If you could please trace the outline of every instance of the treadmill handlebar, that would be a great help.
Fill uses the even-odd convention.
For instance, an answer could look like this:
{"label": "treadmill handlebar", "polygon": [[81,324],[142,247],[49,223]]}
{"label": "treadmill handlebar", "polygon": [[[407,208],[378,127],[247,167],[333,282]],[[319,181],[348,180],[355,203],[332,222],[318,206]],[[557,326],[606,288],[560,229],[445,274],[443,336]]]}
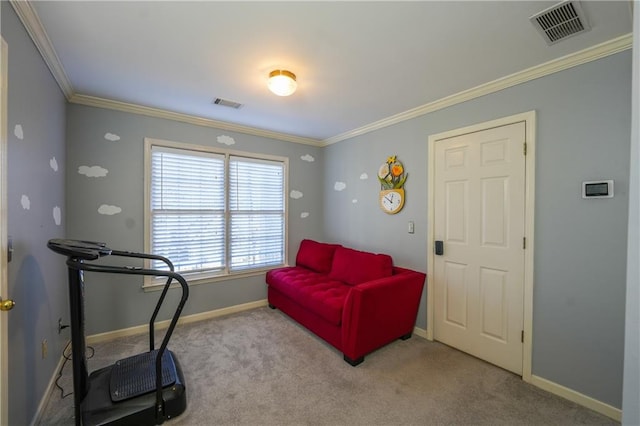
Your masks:
{"label": "treadmill handlebar", "polygon": [[[189,288],[185,279],[178,273],[174,272],[174,266],[168,258],[156,255],[126,251],[110,250],[105,243],[77,240],[51,239],[47,245],[53,251],[68,257],[66,264],[68,268],[83,271],[132,275],[159,276],[168,277],[154,311],[150,323],[150,350],[154,350],[154,332],[153,325],[159,310],[164,300],[172,280],[178,281],[182,290],[182,295],[159,348],[156,358],[156,420],[159,424],[163,422],[164,402],[162,395],[162,358],[189,295]],[[127,266],[102,265],[84,262],[88,260],[94,260],[107,255],[160,260],[167,264],[170,271]]]}
{"label": "treadmill handlebar", "polygon": [[[166,257],[153,254],[115,250],[108,248],[105,243],[83,240],[61,239],[50,239],[46,246],[55,252],[72,258],[84,260],[94,260],[108,255],[155,260],[159,260],[166,263],[171,272],[175,270],[173,263]],[[131,267],[135,269],[138,267]]]}
{"label": "treadmill handlebar", "polygon": [[107,248],[105,243],[81,240],[59,239],[51,239],[47,244],[48,248],[57,253],[67,256],[85,260],[95,260],[103,256],[111,254],[111,249]]}

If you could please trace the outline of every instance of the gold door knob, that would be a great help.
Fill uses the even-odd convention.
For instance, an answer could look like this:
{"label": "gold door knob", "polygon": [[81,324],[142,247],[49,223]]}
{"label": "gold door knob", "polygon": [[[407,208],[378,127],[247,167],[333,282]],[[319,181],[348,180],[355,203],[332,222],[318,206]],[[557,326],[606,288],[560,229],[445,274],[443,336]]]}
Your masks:
{"label": "gold door knob", "polygon": [[11,299],[3,300],[0,297],[0,311],[8,311],[12,309],[15,305],[15,302],[12,300]]}

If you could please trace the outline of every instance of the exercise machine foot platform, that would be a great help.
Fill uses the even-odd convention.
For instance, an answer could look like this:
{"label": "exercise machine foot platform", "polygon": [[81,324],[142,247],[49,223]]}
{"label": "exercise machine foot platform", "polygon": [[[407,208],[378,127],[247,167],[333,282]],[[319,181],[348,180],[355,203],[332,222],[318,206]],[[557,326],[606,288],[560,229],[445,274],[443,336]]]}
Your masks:
{"label": "exercise machine foot platform", "polygon": [[[189,291],[187,283],[181,275],[174,272],[173,264],[165,257],[150,254],[111,250],[104,243],[63,239],[51,239],[47,245],[53,251],[67,257],[70,311],[75,420],[75,425],[134,425],[138,426],[159,424],[184,412],[187,404],[184,377],[177,359],[167,346],[188,296]],[[150,347],[148,352],[120,360],[110,366],[94,371],[89,375],[87,370],[84,322],[84,271],[100,273],[155,276],[161,276],[167,279],[149,323]],[[177,281],[183,293],[159,348],[155,349],[154,336],[154,323],[171,283]],[[168,266],[168,270],[147,269],[139,267],[104,265],[90,262],[109,255],[140,259],[160,260]]]}

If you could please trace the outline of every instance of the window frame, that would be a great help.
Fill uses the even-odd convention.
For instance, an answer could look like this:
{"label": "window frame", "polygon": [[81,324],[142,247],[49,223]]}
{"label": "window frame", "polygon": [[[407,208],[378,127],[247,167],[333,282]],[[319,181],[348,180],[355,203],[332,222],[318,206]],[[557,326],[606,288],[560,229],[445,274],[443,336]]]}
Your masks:
{"label": "window frame", "polygon": [[[225,234],[224,238],[225,252],[224,267],[219,271],[209,271],[189,273],[181,273],[190,285],[210,283],[239,278],[259,275],[272,268],[288,265],[288,222],[289,202],[288,198],[289,178],[289,157],[266,154],[224,149],[208,146],[177,142],[151,138],[144,138],[144,250],[147,254],[152,252],[151,208],[152,160],[151,156],[153,147],[166,148],[181,151],[185,154],[194,153],[224,155],[224,167],[225,173],[224,190],[225,204],[224,208],[225,226]],[[230,218],[231,214],[229,201],[230,177],[229,169],[230,157],[239,157],[253,160],[277,162],[282,163],[283,169],[283,240],[284,246],[283,261],[281,265],[273,265],[234,272],[230,271]],[[160,290],[166,279],[145,276],[142,285],[143,290]],[[151,260],[145,260],[144,267],[151,268]]]}

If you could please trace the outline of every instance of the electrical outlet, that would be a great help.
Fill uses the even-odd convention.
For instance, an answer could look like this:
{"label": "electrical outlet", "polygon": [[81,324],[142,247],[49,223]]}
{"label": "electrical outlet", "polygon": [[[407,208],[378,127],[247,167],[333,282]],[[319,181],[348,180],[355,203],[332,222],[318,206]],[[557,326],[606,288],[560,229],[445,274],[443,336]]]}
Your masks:
{"label": "electrical outlet", "polygon": [[44,359],[47,357],[48,351],[48,344],[47,339],[43,339],[42,342],[41,349],[42,355],[42,359]]}

